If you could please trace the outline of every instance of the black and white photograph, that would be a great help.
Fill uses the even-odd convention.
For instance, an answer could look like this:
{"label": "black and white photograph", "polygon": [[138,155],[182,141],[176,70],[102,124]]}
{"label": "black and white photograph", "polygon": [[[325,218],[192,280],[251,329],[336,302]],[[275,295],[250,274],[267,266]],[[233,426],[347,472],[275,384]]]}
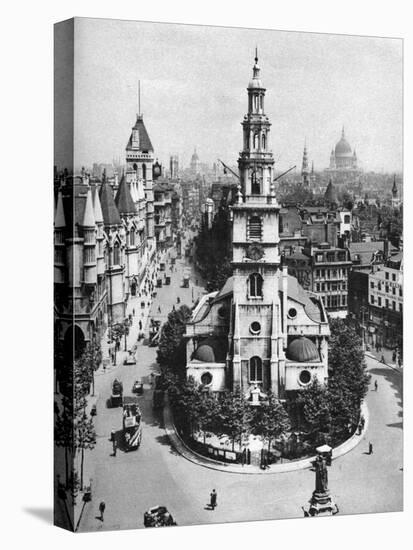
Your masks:
{"label": "black and white photograph", "polygon": [[293,529],[329,515],[333,523],[343,516],[403,511],[403,209],[403,42],[401,38],[75,17],[54,25],[54,168],[53,172],[54,334],[54,524],[77,533],[289,519],[300,519]]}

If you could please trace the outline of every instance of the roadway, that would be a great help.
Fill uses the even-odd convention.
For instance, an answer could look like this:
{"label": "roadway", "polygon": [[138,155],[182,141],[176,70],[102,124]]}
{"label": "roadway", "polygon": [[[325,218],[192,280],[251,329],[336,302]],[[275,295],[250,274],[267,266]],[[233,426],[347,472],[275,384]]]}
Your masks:
{"label": "roadway", "polygon": [[[301,506],[306,506],[314,487],[314,473],[308,470],[271,475],[246,475],[215,471],[187,461],[173,449],[163,428],[161,415],[152,410],[152,391],[150,387],[150,373],[158,371],[155,349],[142,344],[138,348],[136,365],[120,366],[98,377],[96,383],[98,415],[96,416],[97,444],[87,457],[89,475],[93,478],[93,501],[85,507],[78,531],[114,530],[143,527],[143,513],[149,508],[158,504],[166,505],[179,525],[302,517]],[[368,430],[359,446],[349,453],[334,461],[329,471],[329,486],[342,514],[396,511],[402,510],[402,405],[401,392],[402,374],[367,357],[368,368],[372,374],[372,383],[367,398],[370,415]],[[112,457],[112,445],[109,439],[111,429],[121,429],[121,408],[113,409],[105,407],[114,377],[123,381],[125,395],[130,395],[133,382],[136,378],[142,378],[145,384],[144,394],[139,398],[142,411],[143,439],[139,451],[127,453],[119,451]],[[154,318],[165,317],[180,296],[181,304],[192,304],[192,288],[196,297],[202,290],[195,285],[195,274],[188,289],[181,288],[184,265],[183,259],[172,274],[171,286],[162,286],[152,304],[151,314]],[[210,491],[214,488],[218,491],[218,508],[211,512],[207,507]],[[104,523],[97,519],[100,500],[105,500],[106,507]],[[373,443],[374,451],[372,455],[366,455],[369,440]],[[378,379],[378,392],[374,391],[374,379]]]}

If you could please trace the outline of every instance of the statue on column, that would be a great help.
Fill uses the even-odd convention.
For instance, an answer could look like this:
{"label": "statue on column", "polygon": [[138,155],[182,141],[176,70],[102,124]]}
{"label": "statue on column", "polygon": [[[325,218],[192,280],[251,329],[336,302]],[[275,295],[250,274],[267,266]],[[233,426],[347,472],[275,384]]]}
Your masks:
{"label": "statue on column", "polygon": [[328,493],[328,474],[327,470],[326,459],[319,455],[316,460],[315,466],[316,472],[316,487],[315,489],[317,493]]}
{"label": "statue on column", "polygon": [[339,510],[337,505],[332,498],[328,489],[328,482],[327,459],[324,455],[319,454],[313,463],[315,470],[315,489],[310,500],[310,505],[307,511],[304,507],[302,507],[305,517],[323,515],[333,515],[338,514]]}

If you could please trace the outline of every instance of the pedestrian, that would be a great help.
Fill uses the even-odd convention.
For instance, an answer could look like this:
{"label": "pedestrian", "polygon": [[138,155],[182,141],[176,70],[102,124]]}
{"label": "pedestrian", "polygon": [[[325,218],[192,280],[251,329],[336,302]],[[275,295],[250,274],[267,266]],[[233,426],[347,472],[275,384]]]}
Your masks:
{"label": "pedestrian", "polygon": [[396,362],[396,360],[397,356],[396,351],[393,351],[392,357],[392,361],[395,362]]}
{"label": "pedestrian", "polygon": [[370,441],[369,444],[369,448],[368,453],[369,455],[373,454],[373,445]]}
{"label": "pedestrian", "polygon": [[133,313],[132,311],[134,317],[135,315],[135,310],[133,307]]}
{"label": "pedestrian", "polygon": [[100,519],[103,523],[104,519],[104,514],[106,506],[104,501],[101,501],[99,505]]}
{"label": "pedestrian", "polygon": [[380,362],[384,364],[385,364],[385,359],[383,354],[382,353]]}
{"label": "pedestrian", "polygon": [[158,306],[158,313],[161,313],[161,308],[162,307]]}
{"label": "pedestrian", "polygon": [[113,451],[113,456],[116,457],[117,447],[116,440],[115,436],[112,441]]}
{"label": "pedestrian", "polygon": [[139,329],[141,332],[142,328],[142,322],[140,319],[139,324]]}
{"label": "pedestrian", "polygon": [[378,390],[378,383],[376,379],[374,383],[374,388],[377,393]]}
{"label": "pedestrian", "polygon": [[180,304],[180,298],[178,295],[177,299],[177,303]]}
{"label": "pedestrian", "polygon": [[215,489],[213,489],[210,495],[210,507],[211,507],[213,511],[217,505],[217,494]]}

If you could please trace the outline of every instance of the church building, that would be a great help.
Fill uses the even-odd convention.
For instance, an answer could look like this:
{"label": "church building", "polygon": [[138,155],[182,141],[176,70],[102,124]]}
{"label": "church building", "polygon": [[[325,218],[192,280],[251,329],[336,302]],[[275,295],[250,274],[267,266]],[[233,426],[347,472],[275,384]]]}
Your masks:
{"label": "church building", "polygon": [[329,324],[322,301],[317,295],[304,291],[295,278],[287,275],[287,265],[282,265],[279,247],[279,220],[280,206],[276,198],[273,169],[274,159],[269,143],[271,122],[265,112],[265,89],[262,83],[256,54],[252,78],[248,85],[248,108],[243,120],[243,148],[238,159],[239,181],[236,203],[232,205],[232,260],[233,274],[219,291],[203,296],[193,312],[192,318],[186,327],[187,351],[187,376],[191,376],[200,384],[214,392],[239,389],[253,401],[271,391],[279,398],[284,398],[287,392],[303,389],[316,379],[323,384],[328,376],[328,350]]}

